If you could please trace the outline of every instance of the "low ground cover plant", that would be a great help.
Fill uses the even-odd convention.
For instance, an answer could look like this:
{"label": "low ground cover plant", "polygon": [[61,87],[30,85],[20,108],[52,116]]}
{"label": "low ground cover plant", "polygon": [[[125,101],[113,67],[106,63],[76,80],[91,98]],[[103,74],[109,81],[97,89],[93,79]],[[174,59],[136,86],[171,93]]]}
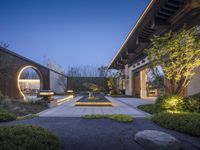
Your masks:
{"label": "low ground cover plant", "polygon": [[151,114],[154,114],[160,112],[158,109],[157,110],[154,104],[146,104],[144,105],[139,105],[138,107],[139,109]]}
{"label": "low ground cover plant", "polygon": [[155,104],[155,106],[157,110],[162,110],[160,111],[164,110],[177,111],[182,111],[186,108],[183,107],[185,107],[184,98],[180,96],[176,95],[166,95],[168,96],[163,96],[156,99]]}
{"label": "low ground cover plant", "polygon": [[96,100],[100,100],[100,98],[94,96],[90,96],[89,98],[88,96],[88,100],[95,101]]}
{"label": "low ground cover plant", "polygon": [[195,136],[196,136],[200,137],[200,115],[199,113],[183,112],[163,112],[155,114],[151,117],[151,119],[152,121],[161,126],[166,128],[174,130],[188,134]]}
{"label": "low ground cover plant", "polygon": [[142,110],[151,114],[153,114],[164,111],[178,111],[189,112],[193,112],[200,113],[200,100],[197,95],[185,98],[184,98],[180,96],[174,95],[170,95],[168,96],[163,96],[156,99],[155,104],[147,104],[138,106],[138,108]]}
{"label": "low ground cover plant", "polygon": [[12,113],[10,113],[1,107],[0,108],[0,122],[2,122],[11,121],[16,119],[16,115]]}
{"label": "low ground cover plant", "polygon": [[81,116],[82,118],[87,119],[102,119],[100,118],[105,119],[109,119],[114,120],[119,122],[128,123],[126,122],[131,122],[133,121],[133,117],[130,116],[125,114],[90,114],[92,115],[87,115]]}
{"label": "low ground cover plant", "polygon": [[181,132],[195,136],[200,136],[200,100],[198,95],[193,96],[186,98],[174,95],[170,95],[172,96],[166,96],[160,97],[156,100],[155,104],[150,104],[142,105],[138,106],[138,108],[153,115],[151,118],[152,121],[161,126],[167,128]]}
{"label": "low ground cover plant", "polygon": [[199,95],[198,95],[194,94],[196,95],[186,98],[185,103],[185,111],[194,112],[200,113],[200,99]]}
{"label": "low ground cover plant", "polygon": [[15,126],[0,126],[0,139],[1,150],[60,150],[60,144],[58,138],[46,129],[39,127],[32,126],[28,125],[17,125]]}
{"label": "low ground cover plant", "polygon": [[38,115],[36,114],[31,114],[23,116],[19,116],[15,119],[19,120],[21,120],[32,119],[38,117]]}
{"label": "low ground cover plant", "polygon": [[[25,102],[18,100],[7,98],[0,100],[0,113],[2,112],[7,113],[15,114],[18,117],[25,116],[31,114],[35,114],[44,110],[48,108],[48,106],[47,101],[41,100],[42,101],[32,102]],[[1,114],[0,114],[0,118],[1,118]],[[2,111],[3,110],[5,111]]]}

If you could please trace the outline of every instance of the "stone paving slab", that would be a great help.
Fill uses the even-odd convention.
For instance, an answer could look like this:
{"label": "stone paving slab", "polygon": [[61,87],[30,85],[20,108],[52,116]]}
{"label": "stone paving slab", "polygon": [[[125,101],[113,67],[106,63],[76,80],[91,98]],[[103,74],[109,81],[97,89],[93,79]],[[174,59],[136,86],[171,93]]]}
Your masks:
{"label": "stone paving slab", "polygon": [[[113,105],[112,107],[108,107],[96,106],[97,107],[91,106],[83,106],[77,107],[79,106],[74,106],[76,101],[77,101],[83,97],[81,96],[79,96],[59,106],[45,110],[46,111],[44,111],[37,114],[41,117],[79,117],[83,115],[90,114],[125,114],[130,115],[134,117],[145,117],[149,115],[149,114],[137,109],[134,105],[137,101],[137,105],[141,100],[141,104],[143,104],[145,101],[143,100],[138,99],[134,98],[128,100],[129,102],[130,103],[126,103],[127,100],[123,98],[114,98],[107,96],[106,97],[107,99],[111,101]],[[145,103],[149,103],[149,101],[146,101],[147,102]]]}

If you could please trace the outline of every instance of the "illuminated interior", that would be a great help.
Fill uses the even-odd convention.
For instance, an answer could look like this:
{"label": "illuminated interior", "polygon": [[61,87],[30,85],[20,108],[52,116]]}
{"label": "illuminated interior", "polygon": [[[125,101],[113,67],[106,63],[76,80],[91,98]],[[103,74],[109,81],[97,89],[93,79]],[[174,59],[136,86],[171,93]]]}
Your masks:
{"label": "illuminated interior", "polygon": [[38,98],[38,93],[41,87],[41,81],[40,76],[37,69],[31,66],[27,66],[23,68],[22,68],[18,76],[18,86],[20,93],[26,101],[37,100]]}

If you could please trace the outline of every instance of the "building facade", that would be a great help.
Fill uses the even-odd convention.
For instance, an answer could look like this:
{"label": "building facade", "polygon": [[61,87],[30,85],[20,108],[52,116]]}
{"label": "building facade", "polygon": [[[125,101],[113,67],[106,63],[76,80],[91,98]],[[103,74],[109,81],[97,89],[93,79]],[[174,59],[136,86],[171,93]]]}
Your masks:
{"label": "building facade", "polygon": [[[146,8],[129,34],[108,67],[111,69],[123,70],[125,73],[124,79],[125,81],[125,94],[134,96],[142,98],[152,97],[156,97],[160,94],[158,89],[149,84],[150,80],[148,74],[148,63],[149,63],[147,55],[144,50],[149,47],[151,42],[152,35],[158,35],[160,36],[167,32],[172,31],[176,31],[183,27],[190,28],[194,26],[200,26],[200,1],[198,0],[151,0]],[[187,96],[200,92],[200,70],[198,67],[196,70],[197,74],[192,80],[188,86],[185,92],[185,96]]]}
{"label": "building facade", "polygon": [[[34,70],[38,75],[39,76],[40,90],[52,90],[56,93],[61,94],[65,93],[65,87],[60,83],[60,79],[66,80],[65,83],[67,82],[67,78],[68,77],[63,74],[51,69],[46,67],[31,60],[4,48],[0,48],[0,92],[5,96],[7,96],[19,99],[25,99],[25,98],[24,94],[20,88],[20,81],[23,81],[20,77],[23,71],[26,69],[30,68]],[[33,83],[32,84],[36,82],[36,80],[31,81],[31,80],[28,81]]]}

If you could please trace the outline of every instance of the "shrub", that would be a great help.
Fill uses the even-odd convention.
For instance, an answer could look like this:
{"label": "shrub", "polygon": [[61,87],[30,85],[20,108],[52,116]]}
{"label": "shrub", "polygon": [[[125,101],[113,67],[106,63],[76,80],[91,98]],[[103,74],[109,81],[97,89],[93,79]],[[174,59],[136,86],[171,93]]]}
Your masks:
{"label": "shrub", "polygon": [[197,94],[194,94],[188,97],[188,98],[192,98],[193,100],[193,98],[199,100],[200,100],[200,93],[195,93]]}
{"label": "shrub", "polygon": [[158,98],[155,103],[156,109],[161,111],[162,110],[180,111],[184,110],[185,109],[184,106],[185,108],[184,98],[180,96],[176,95],[168,95],[170,96],[166,96],[160,97]]}
{"label": "shrub", "polygon": [[195,98],[187,98],[185,101],[185,111],[194,112],[200,113],[200,100]]}
{"label": "shrub", "polygon": [[6,112],[0,112],[0,122],[11,121],[16,119],[16,115],[12,113],[9,113],[5,111]]}
{"label": "shrub", "polygon": [[85,115],[81,116],[82,118],[87,119],[98,119],[102,118],[111,119],[116,121],[125,123],[130,122],[134,121],[133,120],[133,117],[129,116],[130,115],[120,114],[92,114],[90,115]]}
{"label": "shrub", "polygon": [[156,123],[163,127],[174,130],[188,134],[195,136],[200,136],[200,114],[196,113],[182,112],[162,112],[157,114],[156,114],[151,117],[151,120]]}
{"label": "shrub", "polygon": [[139,105],[138,108],[139,109],[148,113],[153,114],[160,112],[156,107],[154,104],[146,104],[144,105]]}
{"label": "shrub", "polygon": [[16,125],[18,126],[2,127],[1,125],[0,130],[0,139],[1,150],[58,150],[60,149],[60,145],[58,140],[56,136],[51,133],[46,129],[40,127],[36,127],[28,125]]}
{"label": "shrub", "polygon": [[96,100],[100,100],[100,98],[94,96],[90,96],[89,98],[88,96],[88,100],[93,100],[91,101]]}

